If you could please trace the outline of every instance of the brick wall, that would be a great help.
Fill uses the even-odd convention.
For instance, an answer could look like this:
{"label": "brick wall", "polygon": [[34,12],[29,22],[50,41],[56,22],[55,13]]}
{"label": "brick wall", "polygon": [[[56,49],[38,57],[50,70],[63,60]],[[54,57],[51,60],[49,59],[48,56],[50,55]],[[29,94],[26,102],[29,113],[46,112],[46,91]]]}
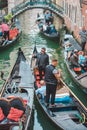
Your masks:
{"label": "brick wall", "polygon": [[72,33],[76,36],[74,37],[77,37],[79,32],[79,27],[80,29],[83,23],[82,22],[82,18],[80,5],[79,0],[74,1],[76,0],[65,0],[65,13],[64,17],[65,23],[68,29],[72,32],[74,32]]}

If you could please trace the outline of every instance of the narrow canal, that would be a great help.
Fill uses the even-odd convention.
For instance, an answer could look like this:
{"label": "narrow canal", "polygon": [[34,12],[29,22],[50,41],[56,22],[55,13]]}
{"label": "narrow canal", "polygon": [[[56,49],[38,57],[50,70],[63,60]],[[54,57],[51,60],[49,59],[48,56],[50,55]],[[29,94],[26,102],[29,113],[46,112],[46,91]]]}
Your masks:
{"label": "narrow canal", "polygon": [[[17,55],[17,51],[19,47],[21,47],[26,57],[29,61],[30,62],[31,55],[36,41],[36,45],[38,49],[39,52],[41,47],[45,47],[47,48],[47,52],[50,56],[51,58],[53,57],[57,57],[59,61],[59,66],[57,67],[62,69],[62,73],[64,81],[65,81],[72,90],[79,98],[84,104],[85,105],[87,106],[87,97],[85,93],[81,91],[81,89],[76,86],[73,82],[68,73],[64,62],[63,53],[62,47],[59,45],[58,41],[55,42],[48,39],[47,39],[39,34],[39,31],[37,25],[35,24],[35,20],[38,12],[42,13],[44,11],[41,9],[32,9],[34,10],[29,10],[25,12],[18,17],[19,18],[22,29],[22,35],[18,43],[15,45],[11,47],[7,50],[0,53],[0,71],[4,71],[5,75],[5,77],[8,77],[10,71],[15,62]],[[33,118],[32,120],[33,124],[33,128],[30,129],[32,130],[37,130],[35,129],[42,130],[57,130],[47,118],[41,109],[36,100],[34,102],[35,105]],[[0,87],[2,87],[3,82],[4,81],[0,80]],[[59,25],[60,27],[60,21],[59,24],[57,22],[55,23]]]}

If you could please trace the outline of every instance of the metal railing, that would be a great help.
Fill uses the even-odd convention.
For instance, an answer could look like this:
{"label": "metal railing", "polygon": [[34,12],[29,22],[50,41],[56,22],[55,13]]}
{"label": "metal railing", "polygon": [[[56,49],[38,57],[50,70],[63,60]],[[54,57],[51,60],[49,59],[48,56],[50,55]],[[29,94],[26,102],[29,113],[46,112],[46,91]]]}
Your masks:
{"label": "metal railing", "polygon": [[14,16],[19,14],[20,13],[21,13],[26,10],[28,9],[35,8],[47,8],[58,14],[62,15],[63,16],[64,9],[60,6],[57,5],[57,7],[54,3],[50,2],[39,2],[41,1],[37,2],[29,2],[29,0],[27,0],[27,1],[20,4],[15,7],[11,10],[13,15],[14,15]]}

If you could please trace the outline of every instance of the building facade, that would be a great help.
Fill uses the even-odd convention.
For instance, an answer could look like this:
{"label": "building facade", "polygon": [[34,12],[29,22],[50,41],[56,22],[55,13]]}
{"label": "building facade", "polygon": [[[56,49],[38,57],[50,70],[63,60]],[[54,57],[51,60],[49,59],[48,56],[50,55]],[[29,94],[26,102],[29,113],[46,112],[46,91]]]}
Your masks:
{"label": "building facade", "polygon": [[73,34],[76,38],[78,35],[80,30],[83,25],[83,16],[82,15],[80,1],[78,0],[64,0],[64,17],[65,23],[68,29],[72,32],[73,32]]}
{"label": "building facade", "polygon": [[82,5],[82,11],[83,19],[83,23],[85,26],[87,31],[87,0],[83,0],[82,3],[81,7]]}
{"label": "building facade", "polygon": [[79,33],[79,32],[82,28],[82,26],[86,26],[85,27],[87,31],[87,0],[52,0],[53,4],[54,2],[55,4],[60,6],[64,8],[64,20],[65,24],[70,31],[70,32],[74,32],[73,33],[76,38],[78,37],[78,39],[79,41],[80,39],[81,38],[77,36],[80,34]]}

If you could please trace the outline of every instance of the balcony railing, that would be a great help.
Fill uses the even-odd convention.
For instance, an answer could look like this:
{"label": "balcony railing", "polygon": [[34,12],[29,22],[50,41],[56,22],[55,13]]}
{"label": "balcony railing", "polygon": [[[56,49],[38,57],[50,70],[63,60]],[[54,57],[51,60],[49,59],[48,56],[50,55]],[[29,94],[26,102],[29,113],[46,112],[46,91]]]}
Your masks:
{"label": "balcony railing", "polygon": [[14,8],[12,10],[12,14],[14,15],[18,15],[16,14],[20,13],[25,10],[31,8],[47,8],[55,12],[56,13],[58,13],[61,14],[62,16],[64,11],[62,7],[57,5],[57,7],[54,3],[48,2],[29,2],[29,0],[27,1],[22,3],[18,5]]}

